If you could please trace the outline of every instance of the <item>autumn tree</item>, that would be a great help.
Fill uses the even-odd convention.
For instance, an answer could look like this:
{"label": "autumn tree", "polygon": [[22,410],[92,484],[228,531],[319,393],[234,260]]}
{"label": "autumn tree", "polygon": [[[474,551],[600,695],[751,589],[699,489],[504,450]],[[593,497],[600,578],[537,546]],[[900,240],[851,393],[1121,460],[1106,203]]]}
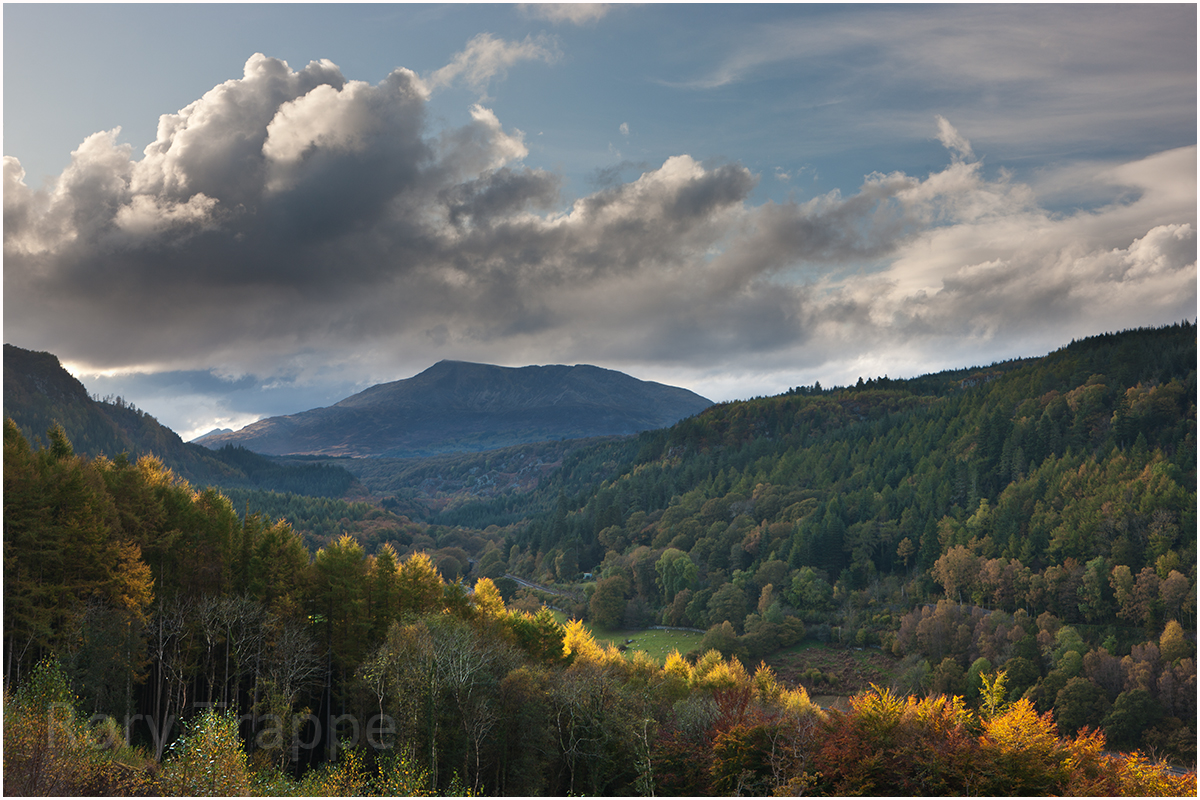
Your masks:
{"label": "autumn tree", "polygon": [[614,629],[619,627],[624,616],[628,593],[630,588],[629,582],[622,576],[616,575],[599,580],[589,602],[589,617],[592,623],[602,628]]}
{"label": "autumn tree", "polygon": [[414,553],[400,565],[397,577],[397,587],[400,619],[407,615],[418,615],[440,609],[442,605],[443,589],[443,582],[429,556],[424,553]]}

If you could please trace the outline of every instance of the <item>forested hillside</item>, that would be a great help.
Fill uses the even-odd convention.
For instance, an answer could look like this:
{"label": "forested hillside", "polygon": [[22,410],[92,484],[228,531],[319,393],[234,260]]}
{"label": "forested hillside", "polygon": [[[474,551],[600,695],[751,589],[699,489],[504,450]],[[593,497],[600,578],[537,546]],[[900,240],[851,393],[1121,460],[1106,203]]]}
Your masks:
{"label": "forested hillside", "polygon": [[[876,379],[832,391],[807,386],[776,397],[718,405],[667,430],[644,434],[626,466],[611,468],[628,443],[570,457],[542,493],[560,492],[556,510],[538,517],[519,537],[507,568],[544,580],[569,580],[580,570],[598,575],[590,609],[614,624],[625,617],[712,630],[706,644],[754,661],[803,635],[842,646],[877,646],[904,659],[903,692],[965,692],[982,669],[1007,668],[1016,691],[1029,692],[1040,711],[1055,710],[1067,728],[1106,726],[1125,744],[1154,745],[1194,759],[1196,559],[1195,325],[1182,325],[1089,338],[1044,357],[904,381]],[[608,454],[607,473],[598,488],[576,479],[574,464],[599,469]],[[1134,701],[1144,703],[1143,724],[1119,726]],[[1161,639],[1169,630],[1172,643],[1164,656]]]}
{"label": "forested hillside", "polygon": [[[1049,356],[903,381],[877,378],[846,388],[800,387],[782,396],[718,405],[669,429],[572,450],[536,488],[456,507],[462,525],[420,523],[369,503],[193,488],[155,459],[79,456],[62,426],[50,429],[40,450],[9,419],[4,436],[6,792],[103,793],[399,794],[478,791],[488,794],[1194,794],[1194,774],[1175,779],[1140,756],[1111,759],[1104,752],[1139,750],[1183,764],[1194,764],[1196,576],[1195,325],[1186,324],[1081,340]],[[871,648],[896,660],[895,681],[855,698],[845,713],[816,708],[806,690],[755,664],[789,646],[815,642],[830,648]],[[701,648],[660,662],[598,645],[580,622],[562,626],[506,573],[571,592],[556,601],[598,629],[652,622],[707,630]]]}
{"label": "forested hillside", "polygon": [[82,383],[68,373],[53,354],[28,350],[4,344],[4,415],[13,420],[28,440],[40,444],[55,425],[60,425],[79,454],[115,458],[123,453],[134,460],[143,455],[154,455],[177,474],[201,486],[235,487],[340,498],[352,488],[355,478],[336,464],[282,464],[240,447],[227,446],[212,450],[182,441],[178,435],[122,397],[90,397]]}

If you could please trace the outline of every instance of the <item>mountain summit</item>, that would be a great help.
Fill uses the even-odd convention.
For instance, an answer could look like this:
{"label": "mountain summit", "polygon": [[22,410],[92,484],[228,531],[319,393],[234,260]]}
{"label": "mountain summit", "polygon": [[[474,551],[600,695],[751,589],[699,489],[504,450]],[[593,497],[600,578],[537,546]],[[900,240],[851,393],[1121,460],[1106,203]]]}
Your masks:
{"label": "mountain summit", "polygon": [[302,454],[405,457],[454,452],[475,452],[531,442],[624,434],[667,427],[712,405],[711,401],[685,389],[637,379],[620,372],[587,365],[556,365],[513,368],[457,361],[442,361],[411,378],[373,386],[334,405],[294,414],[261,420],[233,433],[211,433],[193,441],[214,449],[230,443],[267,455]]}

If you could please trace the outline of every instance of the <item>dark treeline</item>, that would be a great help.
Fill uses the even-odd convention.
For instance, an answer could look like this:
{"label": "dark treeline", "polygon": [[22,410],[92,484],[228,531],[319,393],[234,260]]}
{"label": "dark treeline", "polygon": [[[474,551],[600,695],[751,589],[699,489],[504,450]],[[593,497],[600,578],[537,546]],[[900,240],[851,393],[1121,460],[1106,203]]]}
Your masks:
{"label": "dark treeline", "polygon": [[[371,556],[348,534],[312,553],[286,522],[268,523],[259,513],[240,518],[228,499],[213,489],[195,491],[155,460],[77,456],[60,426],[48,432],[49,447],[34,451],[9,419],[4,440],[5,609],[4,652],[7,687],[33,685],[25,692],[45,692],[47,656],[59,665],[82,714],[111,716],[125,737],[157,763],[201,708],[227,709],[257,768],[277,768],[279,780],[336,757],[342,731],[335,718],[365,738],[364,722],[383,713],[393,722],[377,731],[390,744],[397,739],[384,728],[404,726],[405,755],[427,770],[427,788],[447,788],[455,780],[481,781],[482,757],[476,740],[474,760],[459,761],[461,715],[480,711],[466,705],[477,681],[492,687],[514,667],[561,664],[565,632],[548,613],[508,612],[495,586],[477,585],[473,594],[459,581],[447,582],[429,556],[384,541]],[[430,671],[412,676],[417,684],[397,691],[384,683],[407,680],[407,670],[388,670],[388,660],[411,656],[429,659]],[[425,700],[417,709],[399,707],[416,696]],[[458,698],[462,706],[445,707],[448,695]]]}
{"label": "dark treeline", "polygon": [[215,459],[235,469],[237,477],[245,480],[228,479],[222,484],[222,488],[251,487],[257,490],[319,497],[338,498],[344,496],[351,489],[355,482],[354,476],[340,466],[329,464],[283,463],[250,451],[240,446],[226,445],[212,453]]}

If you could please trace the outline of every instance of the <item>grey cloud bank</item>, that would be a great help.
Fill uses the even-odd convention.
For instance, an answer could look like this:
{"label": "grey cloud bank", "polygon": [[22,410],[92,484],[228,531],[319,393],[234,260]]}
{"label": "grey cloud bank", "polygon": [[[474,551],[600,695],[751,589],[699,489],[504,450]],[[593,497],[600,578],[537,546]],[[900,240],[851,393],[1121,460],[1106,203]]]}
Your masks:
{"label": "grey cloud bank", "polygon": [[[510,44],[485,35],[428,80],[401,67],[375,85],[349,79],[329,60],[297,68],[258,53],[247,60],[243,77],[226,81],[177,113],[161,116],[156,139],[138,159],[113,129],[87,137],[57,181],[35,190],[26,184],[19,158],[4,156],[5,341],[63,357],[98,392],[120,384],[119,375],[187,374],[192,370],[237,381],[238,391],[193,379],[177,417],[130,397],[186,437],[246,423],[261,415],[303,410],[312,399],[414,374],[443,357],[502,364],[592,363],[683,386],[715,399],[751,396],[806,382],[850,382],[858,375],[906,374],[1041,352],[1091,333],[1196,316],[1196,147],[1182,147],[1122,163],[1099,164],[1078,180],[1111,193],[1097,208],[1066,212],[1043,209],[1034,188],[1003,173],[990,178],[952,118],[929,116],[927,136],[947,147],[944,164],[925,175],[874,172],[853,192],[834,191],[804,202],[750,202],[760,177],[738,163],[708,163],[683,153],[577,199],[565,198],[559,174],[528,166],[525,133],[504,125],[482,97],[463,126],[436,126],[427,111],[431,94],[456,81],[479,91],[517,60],[553,61],[561,55],[548,37]],[[282,410],[280,391],[248,392],[249,382],[294,390],[297,406]]]}

